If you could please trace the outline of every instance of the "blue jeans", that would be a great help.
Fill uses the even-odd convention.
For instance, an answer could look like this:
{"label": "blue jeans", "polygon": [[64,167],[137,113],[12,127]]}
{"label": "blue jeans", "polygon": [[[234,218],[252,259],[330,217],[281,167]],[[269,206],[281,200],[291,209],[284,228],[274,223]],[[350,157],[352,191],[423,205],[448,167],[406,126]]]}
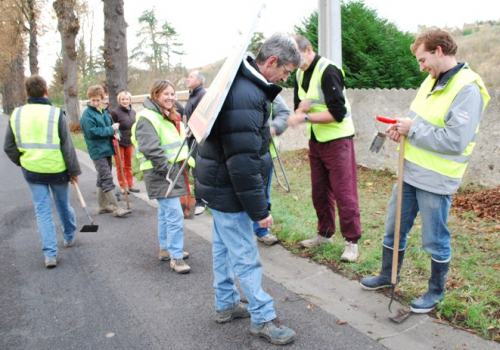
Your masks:
{"label": "blue jeans", "polygon": [[[420,212],[422,223],[422,243],[423,249],[432,254],[432,259],[438,262],[449,262],[452,252],[450,240],[450,232],[446,226],[451,205],[451,195],[440,195],[419,189],[403,182],[402,205],[400,232],[400,239],[399,250],[406,249],[407,236],[413,225],[417,214]],[[393,191],[389,205],[388,214],[385,225],[385,233],[383,243],[387,248],[393,249],[394,243],[394,236],[397,194],[397,184],[393,187]]]}
{"label": "blue jeans", "polygon": [[57,234],[52,214],[52,205],[50,195],[51,190],[55,205],[63,230],[63,236],[66,241],[71,241],[75,234],[77,226],[75,212],[69,203],[69,183],[57,184],[37,184],[28,182],[29,187],[34,204],[37,220],[39,237],[42,242],[42,249],[46,258],[56,257],[58,252],[57,245]]}
{"label": "blue jeans", "polygon": [[242,289],[249,303],[248,309],[253,323],[265,323],[277,317],[273,305],[275,300],[262,289],[262,265],[252,231],[252,221],[246,212],[230,213],[221,212],[211,209],[213,216],[212,246],[215,299],[215,306],[217,311],[227,310],[240,302],[240,295],[235,285],[234,278],[235,272]]}
{"label": "blue jeans", "polygon": [[[268,228],[260,228],[258,222],[254,220],[253,225],[253,229],[256,236],[260,238],[270,233]],[[266,192],[266,196],[267,202],[270,207],[271,204],[270,199],[271,185],[273,174],[273,168],[274,168],[273,164],[272,164]]]}
{"label": "blue jeans", "polygon": [[160,249],[164,249],[168,250],[172,259],[179,259],[183,258],[183,245],[184,241],[183,234],[183,220],[184,216],[180,201],[180,197],[174,197],[170,198],[156,198],[159,204],[158,213],[158,236]]}

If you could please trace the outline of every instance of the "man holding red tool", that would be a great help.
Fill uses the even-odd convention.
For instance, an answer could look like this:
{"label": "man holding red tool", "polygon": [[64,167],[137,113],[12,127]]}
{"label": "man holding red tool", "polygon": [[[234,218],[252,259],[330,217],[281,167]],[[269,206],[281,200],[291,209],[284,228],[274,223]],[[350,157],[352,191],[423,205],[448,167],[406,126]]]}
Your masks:
{"label": "man holding red tool", "polygon": [[[398,277],[404,258],[407,236],[419,211],[422,219],[422,248],[431,254],[431,276],[429,280],[429,290],[422,296],[412,301],[411,311],[417,313],[428,313],[443,299],[452,251],[450,240],[450,232],[446,226],[451,204],[451,195],[457,191],[476,142],[481,117],[490,98],[482,80],[466,63],[460,63],[456,61],[457,44],[449,32],[439,29],[432,29],[419,35],[410,47],[419,64],[420,70],[429,72],[427,79],[423,82],[412,104],[407,118],[397,118],[397,123],[391,125],[387,130],[389,137],[398,143],[402,134],[406,136],[405,147],[400,231],[401,235],[397,267]],[[365,289],[370,290],[391,287],[391,275],[394,239],[397,187],[395,185],[389,205],[383,244],[382,269],[378,276],[361,279],[361,286]]]}

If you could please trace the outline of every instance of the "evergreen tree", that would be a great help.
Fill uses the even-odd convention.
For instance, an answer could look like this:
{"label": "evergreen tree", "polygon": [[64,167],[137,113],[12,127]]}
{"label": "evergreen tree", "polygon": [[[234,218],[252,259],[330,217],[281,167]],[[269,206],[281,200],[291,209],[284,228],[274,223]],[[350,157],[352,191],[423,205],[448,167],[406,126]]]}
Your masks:
{"label": "evergreen tree", "polygon": [[53,105],[64,108],[63,84],[63,74],[64,74],[62,58],[59,55],[57,59],[54,64],[53,69],[52,81],[49,87],[49,98]]}
{"label": "evergreen tree", "polygon": [[161,39],[163,39],[160,44],[161,54],[165,55],[167,60],[166,65],[167,72],[170,72],[173,68],[171,61],[171,57],[173,54],[181,56],[185,55],[185,52],[180,50],[180,49],[183,44],[177,42],[178,33],[176,32],[175,28],[171,26],[167,21],[162,25],[160,33],[158,33]]}
{"label": "evergreen tree", "polygon": [[247,51],[251,52],[254,56],[257,56],[259,52],[261,47],[265,41],[266,39],[264,36],[263,32],[255,32],[247,49]]}
{"label": "evergreen tree", "polygon": [[[414,39],[410,33],[401,32],[391,23],[384,19],[378,18],[376,11],[368,8],[360,1],[341,4],[342,52],[343,68],[346,75],[345,80],[347,88],[417,88],[421,83],[426,75],[420,72],[418,65],[409,48]],[[318,13],[314,12],[311,16],[302,21],[302,27],[295,26],[296,32],[304,36],[310,40],[316,52],[318,43]]]}
{"label": "evergreen tree", "polygon": [[[178,35],[175,29],[168,22],[160,23],[156,17],[154,8],[151,10],[146,10],[139,18],[139,22],[142,26],[137,35],[140,41],[137,47],[132,50],[131,59],[138,59],[145,63],[149,66],[150,70],[154,72],[156,76],[163,73],[170,72],[173,67],[171,60],[173,54],[180,55],[186,54],[180,48],[183,44],[177,42]],[[164,55],[166,59],[165,62]]]}

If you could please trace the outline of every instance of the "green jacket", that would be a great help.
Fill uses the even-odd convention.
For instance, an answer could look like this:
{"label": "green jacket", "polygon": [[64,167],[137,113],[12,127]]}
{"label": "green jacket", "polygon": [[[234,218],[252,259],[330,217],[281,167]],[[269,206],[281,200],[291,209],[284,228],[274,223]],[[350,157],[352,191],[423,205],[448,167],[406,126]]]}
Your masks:
{"label": "green jacket", "polygon": [[89,155],[91,159],[95,160],[115,155],[115,150],[112,142],[114,133],[114,130],[112,126],[113,122],[112,118],[111,118],[107,109],[102,110],[98,110],[94,107],[87,104],[87,108],[83,113],[80,120],[80,124],[83,132],[85,141],[87,145]]}

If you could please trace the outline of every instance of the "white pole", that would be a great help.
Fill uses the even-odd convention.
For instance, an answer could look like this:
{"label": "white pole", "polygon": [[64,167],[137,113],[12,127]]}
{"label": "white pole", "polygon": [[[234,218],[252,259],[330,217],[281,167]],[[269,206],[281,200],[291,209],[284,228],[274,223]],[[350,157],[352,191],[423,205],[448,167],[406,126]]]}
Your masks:
{"label": "white pole", "polygon": [[341,4],[340,0],[319,0],[318,9],[318,27],[319,54],[324,57],[328,58],[340,67],[342,67],[342,52],[341,19]]}

